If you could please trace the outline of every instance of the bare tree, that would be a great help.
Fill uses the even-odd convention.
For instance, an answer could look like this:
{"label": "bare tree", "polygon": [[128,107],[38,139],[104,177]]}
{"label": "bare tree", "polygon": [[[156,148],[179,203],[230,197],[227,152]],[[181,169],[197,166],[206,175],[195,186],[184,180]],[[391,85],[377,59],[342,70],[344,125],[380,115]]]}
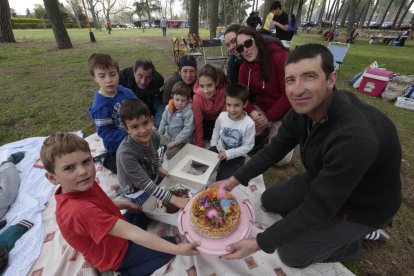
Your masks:
{"label": "bare tree", "polygon": [[402,0],[396,15],[395,15],[392,25],[392,27],[390,28],[394,29],[396,25],[398,19],[404,6],[406,2],[406,0]]}
{"label": "bare tree", "polygon": [[16,42],[14,36],[14,34],[12,28],[11,19],[10,8],[8,0],[0,0],[0,42]]}
{"label": "bare tree", "polygon": [[356,7],[356,1],[354,0],[349,0],[348,17],[348,23],[347,30],[348,38],[349,36],[350,38],[353,33],[354,25],[355,21]]}
{"label": "bare tree", "polygon": [[380,26],[383,24],[389,10],[394,1],[395,0],[389,0],[389,3],[385,11],[384,12],[382,19],[380,23]]}
{"label": "bare tree", "polygon": [[53,32],[59,49],[64,49],[73,48],[71,41],[64,24],[63,18],[59,9],[58,3],[57,0],[43,0],[47,14],[52,25]]}
{"label": "bare tree", "polygon": [[406,8],[398,23],[398,26],[396,27],[400,27],[404,20],[407,14],[411,7],[414,2],[414,0],[411,0],[407,7]]}
{"label": "bare tree", "polygon": [[218,25],[218,7],[219,1],[217,0],[210,0],[209,3],[210,4],[209,11],[210,25],[209,23],[210,29],[210,37],[211,39],[215,37],[216,37],[216,28]]}
{"label": "bare tree", "polygon": [[66,1],[69,6],[74,14],[74,16],[78,26],[78,28],[82,28],[80,20],[80,16],[82,13],[82,9],[80,5],[79,0],[68,0]]}
{"label": "bare tree", "polygon": [[101,11],[96,11],[96,5],[98,4],[98,0],[86,0],[86,1],[88,5],[89,10],[91,13],[92,19],[94,23],[95,27],[95,29],[101,29],[100,26],[98,14]]}
{"label": "bare tree", "polygon": [[326,5],[326,0],[322,0],[322,3],[320,12],[318,18],[318,22],[321,22],[323,17]]}
{"label": "bare tree", "polygon": [[[358,26],[359,24],[359,28],[363,28],[364,27],[364,23],[367,15],[368,13],[369,8],[371,4],[371,0],[368,0],[363,9],[360,16]],[[368,24],[367,27],[369,27],[369,23],[366,24]]]}
{"label": "bare tree", "polygon": [[199,0],[191,0],[190,3],[190,20],[189,33],[191,34],[196,33],[194,34],[198,34],[199,30],[199,23],[198,25],[199,19],[199,15],[198,11],[199,7]]}
{"label": "bare tree", "polygon": [[368,27],[369,27],[372,20],[373,16],[374,15],[379,3],[379,0],[376,0],[376,2],[371,13],[371,14],[368,19]]}

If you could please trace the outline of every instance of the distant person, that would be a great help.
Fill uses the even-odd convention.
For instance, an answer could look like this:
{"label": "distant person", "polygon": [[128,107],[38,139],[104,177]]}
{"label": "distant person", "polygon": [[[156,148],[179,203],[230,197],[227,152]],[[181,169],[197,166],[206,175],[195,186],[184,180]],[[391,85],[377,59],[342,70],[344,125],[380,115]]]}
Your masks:
{"label": "distant person", "polygon": [[162,94],[161,89],[164,84],[164,77],[156,70],[154,65],[151,60],[144,58],[137,60],[134,66],[123,69],[120,73],[120,84],[132,90],[139,99],[146,103],[154,117],[154,126],[158,129],[165,106],[162,103]]}
{"label": "distant person", "polygon": [[109,55],[100,53],[93,53],[88,60],[90,73],[94,80],[99,85],[99,90],[95,92],[93,103],[88,112],[90,116],[94,121],[97,133],[102,140],[106,151],[103,161],[103,166],[116,174],[117,173],[116,164],[116,152],[123,139],[127,136],[127,132],[122,128],[122,124],[119,115],[119,110],[121,105],[124,100],[137,98],[133,92],[129,89],[119,85],[119,67],[118,62]]}
{"label": "distant person", "polygon": [[196,60],[193,56],[187,55],[183,55],[180,59],[178,63],[178,71],[174,72],[170,78],[166,82],[163,88],[163,92],[162,101],[164,105],[168,104],[171,98],[171,94],[173,85],[178,82],[182,81],[189,86],[192,90],[191,94],[191,98],[193,98],[193,88],[197,78],[197,64]]}
{"label": "distant person", "polygon": [[169,102],[164,111],[158,131],[161,136],[161,144],[167,145],[166,146],[165,156],[169,160],[188,143],[191,143],[194,129],[194,118],[191,101],[191,95],[192,89],[187,84],[182,81],[179,81],[173,85],[171,95],[172,99]]}
{"label": "distant person", "polygon": [[272,255],[277,249],[278,256],[285,265],[297,268],[304,268],[314,263],[327,262],[342,262],[359,258],[362,254],[362,241],[371,237],[375,230],[389,225],[399,208],[402,202],[400,173],[402,153],[397,131],[393,123],[382,111],[361,101],[353,92],[336,90],[337,73],[334,68],[333,57],[329,50],[321,44],[306,44],[296,48],[290,53],[285,66],[285,75],[286,93],[292,108],[284,118],[280,129],[269,145],[255,155],[229,179],[214,184],[222,187],[230,191],[240,183],[247,186],[250,180],[264,172],[299,144],[304,171],[266,189],[261,197],[262,207],[268,212],[281,214],[283,218],[275,222],[256,237],[242,240],[228,246],[228,253],[222,259],[242,259],[260,250]]}
{"label": "distant person", "polygon": [[123,102],[120,111],[120,116],[124,127],[128,134],[122,142],[117,152],[118,181],[126,198],[139,205],[143,205],[150,196],[153,196],[164,203],[171,203],[179,208],[183,209],[188,201],[188,199],[174,196],[167,189],[157,186],[168,173],[163,167],[157,151],[160,145],[160,136],[157,131],[153,128],[152,116],[147,106],[139,100],[134,99]]}
{"label": "distant person", "polygon": [[292,40],[293,36],[297,34],[297,25],[296,18],[294,14],[291,14],[289,21],[288,29],[289,35],[289,39],[287,40],[291,41]]}
{"label": "distant person", "polygon": [[166,37],[168,22],[166,18],[165,17],[161,17],[163,18],[160,21],[160,26],[162,29],[163,37]]}
{"label": "distant person", "polygon": [[226,87],[225,92],[225,97],[226,111],[221,112],[216,120],[210,144],[210,150],[218,153],[218,157],[221,161],[218,167],[217,172],[216,181],[227,179],[232,176],[236,170],[243,166],[247,155],[253,149],[255,138],[255,126],[253,121],[244,110],[247,104],[249,93],[248,89],[244,86],[240,84],[233,84]]}
{"label": "distant person", "polygon": [[[88,143],[83,139],[71,133],[57,133],[52,135],[45,140],[41,149],[40,156],[46,170],[46,178],[55,185],[59,185],[55,193],[56,205],[56,221],[60,231],[66,242],[84,257],[84,259],[101,272],[113,270],[121,272],[125,275],[148,275],[170,261],[175,256],[172,254],[189,255],[197,255],[197,242],[177,244],[173,236],[160,237],[144,230],[146,226],[140,219],[142,215],[142,207],[129,201],[112,201],[105,193],[96,181],[96,171]],[[128,210],[125,214],[121,214],[121,209]]]}
{"label": "distant person", "polygon": [[289,40],[290,36],[288,31],[289,27],[289,17],[287,13],[282,10],[281,4],[279,1],[275,1],[271,4],[274,5],[272,8],[274,8],[274,15],[272,23],[275,26],[276,30],[276,37],[280,40]]}
{"label": "distant person", "polygon": [[261,32],[268,35],[272,35],[275,36],[276,30],[275,26],[273,24],[273,20],[275,15],[276,9],[278,6],[275,2],[277,1],[273,1],[270,7],[270,9],[265,19]]}
{"label": "distant person", "polygon": [[107,32],[108,30],[108,34],[111,34],[112,27],[111,26],[111,22],[108,18],[106,21],[106,26],[105,24],[106,27]]}
{"label": "distant person", "polygon": [[258,12],[251,12],[249,16],[246,21],[246,24],[251,27],[255,29],[259,26],[263,25],[262,24],[260,17],[258,16]]}

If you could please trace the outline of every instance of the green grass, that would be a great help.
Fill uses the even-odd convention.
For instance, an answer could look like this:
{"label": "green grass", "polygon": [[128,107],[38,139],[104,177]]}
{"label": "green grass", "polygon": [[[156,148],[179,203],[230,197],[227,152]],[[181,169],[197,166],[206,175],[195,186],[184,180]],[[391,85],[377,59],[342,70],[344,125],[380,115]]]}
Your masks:
{"label": "green grass", "polygon": [[[69,33],[74,49],[58,50],[51,29],[47,30],[14,30],[17,43],[9,44],[0,44],[0,86],[3,90],[0,94],[0,145],[32,136],[46,136],[53,132],[82,130],[86,136],[95,132],[94,126],[86,111],[92,103],[93,93],[97,88],[88,72],[87,61],[90,54],[96,52],[110,53],[119,63],[121,68],[132,66],[137,58],[146,57],[152,59],[158,71],[167,79],[176,68],[173,59],[171,42],[170,38],[162,38],[160,29],[142,31],[138,29],[114,29],[111,36],[104,31],[93,30],[97,43],[90,43],[88,30],[69,29]],[[361,99],[374,105],[385,112],[393,121],[398,129],[403,150],[402,174],[403,188],[403,206],[396,216],[393,228],[387,230],[392,235],[392,240],[384,245],[371,245],[366,248],[365,254],[361,260],[344,264],[358,275],[374,274],[407,275],[412,273],[414,261],[413,237],[414,221],[414,169],[414,111],[397,108],[393,104],[358,93],[348,85],[347,81],[374,61],[384,65],[388,69],[401,74],[414,74],[414,40],[409,40],[406,47],[395,47],[380,45],[369,45],[367,36],[361,35],[351,47],[339,72],[338,87],[356,92]],[[271,169],[265,174],[265,182],[270,185],[278,182],[303,169],[297,156],[292,164],[283,168]],[[321,42],[318,35],[301,33],[294,38],[292,47],[310,42]],[[168,31],[168,36],[186,37],[188,29]],[[208,30],[202,28],[200,37],[208,37]]]}

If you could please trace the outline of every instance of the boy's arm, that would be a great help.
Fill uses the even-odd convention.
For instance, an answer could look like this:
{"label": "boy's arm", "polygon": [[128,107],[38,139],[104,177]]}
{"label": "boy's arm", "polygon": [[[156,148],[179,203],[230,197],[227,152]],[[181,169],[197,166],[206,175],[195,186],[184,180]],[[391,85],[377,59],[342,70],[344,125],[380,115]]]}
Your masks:
{"label": "boy's arm", "polygon": [[116,127],[111,117],[112,110],[108,108],[102,108],[90,114],[91,118],[93,119],[96,126],[97,134],[104,140],[108,142],[113,142],[120,143],[128,133],[124,129]]}
{"label": "boy's arm", "polygon": [[233,149],[226,150],[225,153],[226,151],[227,160],[229,160],[240,156],[244,156],[251,151],[254,145],[255,139],[255,127],[254,122],[250,119],[247,121],[250,121],[249,124],[245,125],[246,126],[245,137],[243,137],[242,144],[241,146]]}
{"label": "boy's arm", "polygon": [[111,235],[131,241],[135,243],[151,249],[168,253],[176,255],[185,255],[187,256],[198,255],[198,252],[196,248],[200,242],[186,243],[176,245],[161,238],[119,218],[109,232]]}
{"label": "boy's arm", "polygon": [[217,146],[218,141],[220,137],[220,131],[221,127],[220,122],[220,115],[215,122],[215,125],[213,130],[212,137],[210,143],[210,147]]}
{"label": "boy's arm", "polygon": [[190,113],[189,111],[184,118],[184,127],[175,138],[174,141],[176,145],[184,143],[193,135],[194,129],[194,116],[192,111],[190,109]]}
{"label": "boy's arm", "polygon": [[137,214],[142,212],[142,206],[126,200],[113,200],[113,202],[119,210],[127,210],[134,214]]}
{"label": "boy's arm", "polygon": [[166,106],[162,115],[161,121],[158,129],[158,133],[161,135],[164,135],[166,131],[167,124],[168,120],[167,122],[167,117],[168,109],[167,111],[168,106]]}

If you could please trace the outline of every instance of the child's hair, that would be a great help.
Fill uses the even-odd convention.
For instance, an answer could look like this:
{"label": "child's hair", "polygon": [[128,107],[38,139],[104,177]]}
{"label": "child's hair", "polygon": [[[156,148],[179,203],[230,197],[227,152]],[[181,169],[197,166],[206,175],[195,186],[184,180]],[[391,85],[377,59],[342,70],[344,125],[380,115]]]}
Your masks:
{"label": "child's hair", "polygon": [[78,151],[83,152],[90,153],[89,144],[82,138],[72,133],[66,133],[58,132],[48,137],[43,143],[40,153],[40,157],[46,170],[51,173],[54,173],[55,167],[54,168],[56,158],[59,158],[65,155]]}
{"label": "child's hair", "polygon": [[92,53],[88,60],[90,75],[94,76],[94,71],[96,68],[107,69],[112,68],[110,67],[115,67],[118,73],[119,73],[119,65],[117,61],[112,58],[109,54],[99,53]]}
{"label": "child's hair", "polygon": [[191,89],[185,82],[181,81],[179,81],[173,85],[171,93],[171,97],[175,96],[173,95],[178,95],[186,97],[188,99],[190,98],[192,90]]}
{"label": "child's hair", "polygon": [[122,104],[120,108],[119,114],[121,121],[124,126],[126,125],[126,120],[132,120],[138,118],[142,117],[140,116],[150,117],[152,116],[150,111],[147,105],[142,101],[138,99],[126,99]]}
{"label": "child's hair", "polygon": [[230,97],[240,99],[243,103],[244,104],[246,103],[249,97],[249,91],[246,86],[245,86],[241,84],[231,84],[225,88],[225,97]]}
{"label": "child's hair", "polygon": [[228,84],[229,86],[230,82],[223,71],[222,69],[217,68],[212,65],[208,64],[205,64],[199,71],[197,75],[197,79],[198,79],[203,76],[208,77],[210,77],[216,83],[218,83],[218,87],[225,88]]}
{"label": "child's hair", "polygon": [[142,67],[144,71],[150,70],[150,68],[153,72],[155,71],[155,67],[152,62],[151,60],[144,58],[137,60],[134,65],[134,73],[140,68]]}

